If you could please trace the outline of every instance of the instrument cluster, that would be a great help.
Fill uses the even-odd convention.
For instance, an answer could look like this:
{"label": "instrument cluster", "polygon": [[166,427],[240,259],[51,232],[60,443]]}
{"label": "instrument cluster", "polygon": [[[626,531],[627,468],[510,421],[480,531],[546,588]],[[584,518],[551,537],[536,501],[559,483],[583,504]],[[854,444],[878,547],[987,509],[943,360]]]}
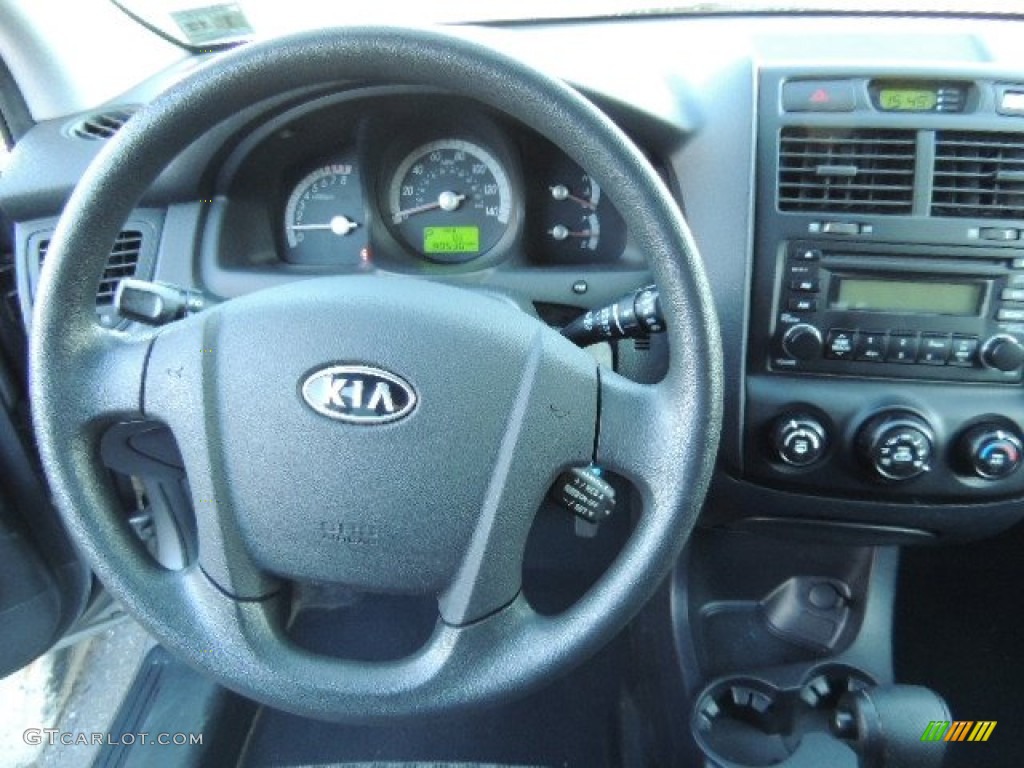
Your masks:
{"label": "instrument cluster", "polygon": [[248,150],[234,178],[229,199],[262,206],[274,223],[273,242],[280,263],[340,271],[472,271],[510,262],[531,266],[614,265],[623,260],[633,266],[638,259],[626,256],[627,228],[622,216],[597,183],[564,152],[516,124],[446,95],[408,94],[402,97],[384,96],[300,109],[266,129]]}

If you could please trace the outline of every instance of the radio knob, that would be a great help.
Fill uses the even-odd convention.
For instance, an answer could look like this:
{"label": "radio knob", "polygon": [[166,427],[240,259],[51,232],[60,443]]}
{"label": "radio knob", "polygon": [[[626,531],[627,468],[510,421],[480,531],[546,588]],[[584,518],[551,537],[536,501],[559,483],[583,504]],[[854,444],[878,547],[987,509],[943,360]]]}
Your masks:
{"label": "radio knob", "polygon": [[981,348],[980,359],[986,367],[1008,373],[1018,371],[1024,363],[1024,347],[1017,338],[1008,334],[998,334],[987,339]]}
{"label": "radio knob", "polygon": [[857,443],[859,451],[876,474],[885,479],[899,481],[911,479],[929,471],[934,449],[934,434],[930,426],[923,418],[907,411],[890,411],[878,415],[869,420],[860,431]]}
{"label": "radio knob", "polygon": [[781,340],[781,348],[784,354],[796,360],[806,361],[815,359],[821,356],[823,348],[823,341],[820,331],[814,326],[804,323],[798,323],[787,329]]}
{"label": "radio knob", "polygon": [[1021,438],[1016,432],[996,424],[982,424],[971,429],[963,435],[958,446],[961,458],[976,476],[990,480],[997,480],[1012,474],[1021,466],[1024,449]]}
{"label": "radio knob", "polygon": [[796,467],[806,467],[821,459],[827,448],[826,428],[814,417],[798,414],[777,419],[771,434],[772,448],[777,458],[786,464]]}

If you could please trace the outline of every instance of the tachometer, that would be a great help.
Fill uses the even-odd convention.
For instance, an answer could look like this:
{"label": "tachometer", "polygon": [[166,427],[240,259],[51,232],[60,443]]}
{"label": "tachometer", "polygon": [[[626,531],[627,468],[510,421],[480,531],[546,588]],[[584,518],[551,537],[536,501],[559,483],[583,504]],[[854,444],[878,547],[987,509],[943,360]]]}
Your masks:
{"label": "tachometer", "polygon": [[303,177],[294,187],[287,201],[284,217],[284,232],[287,249],[285,259],[293,263],[310,264],[327,264],[348,267],[363,267],[369,263],[368,241],[366,232],[363,195],[357,166],[353,163],[339,162],[318,167]]}
{"label": "tachometer", "polygon": [[400,163],[388,187],[388,216],[394,233],[409,249],[434,261],[445,263],[461,263],[486,253],[500,241],[509,226],[512,212],[512,199],[508,175],[494,155],[476,144],[461,139],[443,139],[426,144],[414,150]]}

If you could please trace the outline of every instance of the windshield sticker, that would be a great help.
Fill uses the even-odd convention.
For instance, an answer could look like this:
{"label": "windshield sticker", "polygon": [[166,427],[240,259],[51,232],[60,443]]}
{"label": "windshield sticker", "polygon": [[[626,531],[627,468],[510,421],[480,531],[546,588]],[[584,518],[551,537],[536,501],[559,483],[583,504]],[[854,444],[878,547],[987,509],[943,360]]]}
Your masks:
{"label": "windshield sticker", "polygon": [[239,5],[232,3],[171,12],[172,17],[192,45],[201,45],[246,37],[253,35],[253,30]]}

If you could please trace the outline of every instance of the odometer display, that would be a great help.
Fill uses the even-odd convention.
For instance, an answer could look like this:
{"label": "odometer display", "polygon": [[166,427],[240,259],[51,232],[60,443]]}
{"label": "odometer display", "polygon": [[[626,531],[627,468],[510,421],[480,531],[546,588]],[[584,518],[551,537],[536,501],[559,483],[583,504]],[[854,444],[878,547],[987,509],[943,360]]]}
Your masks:
{"label": "odometer display", "polygon": [[492,153],[480,146],[462,139],[443,139],[428,143],[414,150],[399,164],[388,186],[388,215],[393,233],[409,249],[434,261],[445,263],[462,263],[488,252],[502,239],[511,221],[512,203],[509,179],[504,169]]}
{"label": "odometer display", "polygon": [[480,249],[480,231],[478,227],[472,226],[454,226],[450,227],[424,227],[423,251],[427,254],[449,254],[478,253]]}
{"label": "odometer display", "polygon": [[937,107],[938,97],[935,89],[911,88],[898,88],[888,87],[880,89],[878,93],[879,105],[883,110],[896,111],[910,111],[915,112],[932,111]]}

